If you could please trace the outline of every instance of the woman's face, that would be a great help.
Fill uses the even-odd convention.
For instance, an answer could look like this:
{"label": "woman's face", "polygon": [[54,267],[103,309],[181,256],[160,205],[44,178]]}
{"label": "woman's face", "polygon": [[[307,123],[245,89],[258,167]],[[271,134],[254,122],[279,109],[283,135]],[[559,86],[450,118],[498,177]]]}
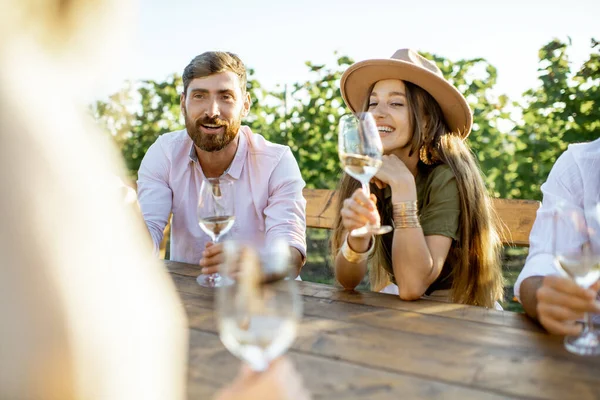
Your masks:
{"label": "woman's face", "polygon": [[375,84],[369,99],[368,111],[372,113],[378,128],[383,145],[384,153],[388,154],[398,149],[409,148],[412,137],[412,127],[410,123],[406,95],[406,88],[403,81],[396,79],[389,79],[379,81]]}

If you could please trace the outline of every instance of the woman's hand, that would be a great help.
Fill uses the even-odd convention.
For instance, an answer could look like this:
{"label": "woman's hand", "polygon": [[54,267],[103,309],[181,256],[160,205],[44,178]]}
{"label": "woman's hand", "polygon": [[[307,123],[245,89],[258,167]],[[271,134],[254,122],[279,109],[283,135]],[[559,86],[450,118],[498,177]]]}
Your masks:
{"label": "woman's hand", "polygon": [[376,206],[376,197],[372,194],[368,198],[362,188],[358,188],[352,195],[352,196],[344,200],[341,212],[342,223],[346,231],[350,231],[362,227],[368,223],[374,224],[378,224],[380,219]]}
{"label": "woman's hand", "polygon": [[[376,207],[376,197],[372,194],[368,198],[362,188],[358,188],[349,198],[344,201],[340,212],[344,229],[349,232],[355,229],[360,228],[369,223],[378,225],[380,222],[380,217]],[[363,237],[350,237],[348,239],[348,243],[353,250],[360,253],[367,251],[371,236]]]}
{"label": "woman's hand", "polygon": [[392,191],[392,195],[396,201],[409,201],[417,199],[415,181],[414,176],[403,161],[399,159],[396,155],[384,155],[382,158],[382,165],[375,176],[372,181],[381,189],[387,186],[390,186]]}

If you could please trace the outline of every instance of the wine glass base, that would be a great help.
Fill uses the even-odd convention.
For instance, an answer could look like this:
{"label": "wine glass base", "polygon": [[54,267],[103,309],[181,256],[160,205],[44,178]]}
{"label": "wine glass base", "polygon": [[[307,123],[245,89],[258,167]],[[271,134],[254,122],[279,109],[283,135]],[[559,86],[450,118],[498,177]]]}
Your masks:
{"label": "wine glass base", "polygon": [[271,361],[265,355],[263,350],[255,346],[249,347],[246,355],[245,356],[244,360],[253,371],[258,372],[263,372],[267,370]]}
{"label": "wine glass base", "polygon": [[212,287],[210,288],[228,286],[234,283],[231,279],[222,276],[218,274],[208,275],[202,274],[197,277],[196,281],[199,285],[205,287]]}
{"label": "wine glass base", "polygon": [[600,341],[599,332],[595,331],[585,331],[579,336],[569,336],[565,337],[564,342],[564,346],[570,353],[587,356],[591,356],[600,355]]}
{"label": "wine glass base", "polygon": [[362,227],[355,229],[350,232],[350,236],[355,237],[362,237],[374,235],[380,235],[385,234],[392,231],[393,229],[390,225],[376,226],[366,225]]}

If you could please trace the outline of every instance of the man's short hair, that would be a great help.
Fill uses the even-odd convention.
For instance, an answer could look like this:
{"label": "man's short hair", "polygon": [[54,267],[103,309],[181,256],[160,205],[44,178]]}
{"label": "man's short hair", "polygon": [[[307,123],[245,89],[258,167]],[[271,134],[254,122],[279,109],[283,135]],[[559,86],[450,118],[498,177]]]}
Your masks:
{"label": "man's short hair", "polygon": [[247,79],[246,68],[240,59],[236,54],[228,52],[214,51],[209,51],[196,56],[185,68],[182,77],[184,88],[184,94],[187,94],[188,85],[193,79],[205,77],[215,74],[230,71],[234,73],[239,77],[242,93],[246,92]]}

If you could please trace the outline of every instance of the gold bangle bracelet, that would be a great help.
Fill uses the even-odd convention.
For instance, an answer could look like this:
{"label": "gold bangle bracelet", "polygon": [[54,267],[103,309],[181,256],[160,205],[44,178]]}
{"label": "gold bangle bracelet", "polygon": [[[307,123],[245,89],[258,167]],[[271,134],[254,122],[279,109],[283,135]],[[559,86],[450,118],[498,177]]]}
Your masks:
{"label": "gold bangle bracelet", "polygon": [[394,212],[407,212],[414,211],[416,212],[418,208],[417,201],[403,201],[401,202],[396,202],[392,204]]}
{"label": "gold bangle bracelet", "polygon": [[346,234],[343,244],[340,250],[343,256],[348,262],[353,263],[360,263],[368,259],[369,255],[373,252],[374,248],[374,241],[372,238],[369,248],[366,252],[359,253],[351,249],[348,243],[348,234]]}
{"label": "gold bangle bracelet", "polygon": [[421,226],[419,220],[415,218],[416,219],[394,219],[393,224],[394,229],[416,228],[422,227]]}
{"label": "gold bangle bracelet", "polygon": [[406,201],[402,202],[393,203],[393,223],[394,229],[414,228],[421,227],[420,222],[418,216],[417,201]]}

